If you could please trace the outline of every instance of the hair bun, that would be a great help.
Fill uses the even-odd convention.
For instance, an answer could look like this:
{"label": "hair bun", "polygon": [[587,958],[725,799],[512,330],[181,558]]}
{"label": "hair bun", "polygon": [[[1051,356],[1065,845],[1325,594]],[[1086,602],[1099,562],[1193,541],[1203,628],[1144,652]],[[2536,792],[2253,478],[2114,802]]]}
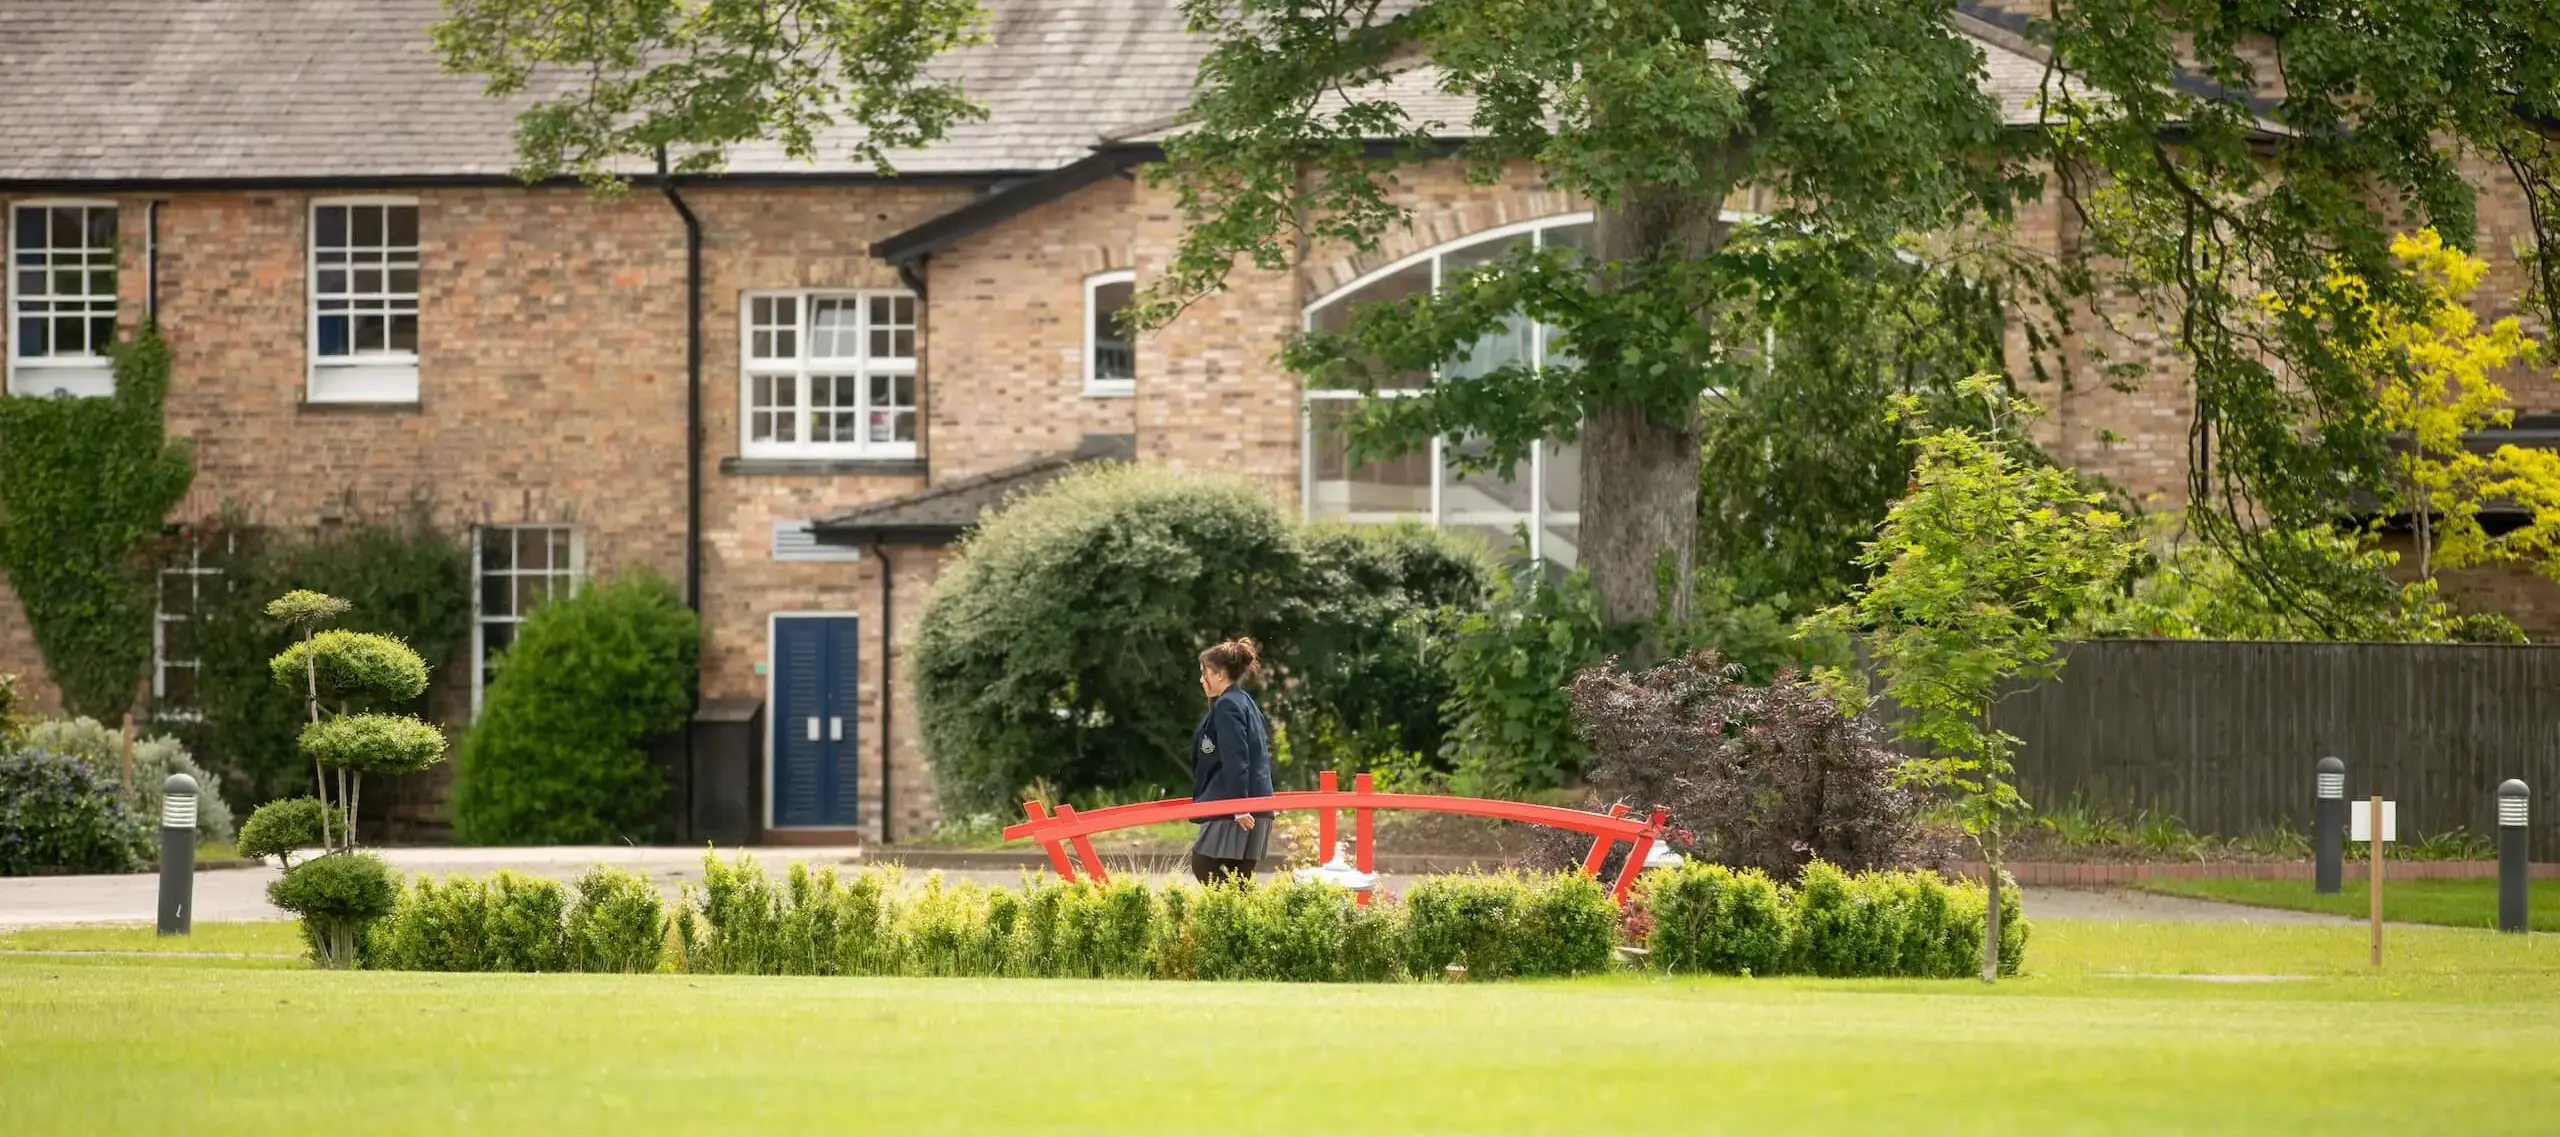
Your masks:
{"label": "hair bun", "polygon": [[1246,657],[1249,665],[1258,664],[1260,657],[1259,645],[1250,637],[1239,637],[1233,642],[1242,650]]}

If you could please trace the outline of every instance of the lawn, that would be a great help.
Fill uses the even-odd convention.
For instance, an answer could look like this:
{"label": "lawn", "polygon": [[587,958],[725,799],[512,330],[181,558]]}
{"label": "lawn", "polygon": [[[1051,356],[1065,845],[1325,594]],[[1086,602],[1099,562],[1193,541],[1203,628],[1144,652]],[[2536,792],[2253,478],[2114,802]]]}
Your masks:
{"label": "lawn", "polygon": [[[1149,983],[315,973],[234,959],[0,954],[0,1088],[13,1136],[165,1132],[656,1134],[838,1132],[1290,1133],[2093,1134],[2380,1132],[2547,1133],[2560,1109],[2560,940],[2445,929],[2400,932],[2382,976],[2366,969],[2359,927],[2043,922],[2024,978],[1987,990],[1973,983],[1600,979],[1569,983],[1330,987]],[[2244,972],[2306,977],[2251,985],[2158,978]]]}
{"label": "lawn", "polygon": [[[2142,887],[2154,892],[2246,905],[2370,918],[2370,898],[2362,877],[2346,882],[2341,894],[2318,895],[2309,881],[2215,879],[2150,882]],[[2387,921],[2466,927],[2495,928],[2497,911],[2497,880],[2479,879],[2384,881],[2384,914]],[[2543,931],[2560,931],[2560,880],[2530,881],[2528,910],[2529,926]]]}

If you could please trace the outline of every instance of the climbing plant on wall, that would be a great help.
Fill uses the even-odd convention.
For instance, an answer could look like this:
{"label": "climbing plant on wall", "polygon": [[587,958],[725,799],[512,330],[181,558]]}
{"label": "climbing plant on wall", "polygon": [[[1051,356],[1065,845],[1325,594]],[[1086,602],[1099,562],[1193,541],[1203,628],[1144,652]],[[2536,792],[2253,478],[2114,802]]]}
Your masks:
{"label": "climbing plant on wall", "polygon": [[116,392],[105,398],[0,397],[0,568],[23,606],[46,665],[70,711],[107,720],[129,710],[150,654],[152,606],[140,555],[192,482],[194,459],[186,441],[167,439],[162,415],[171,361],[163,339],[146,323],[134,337],[112,349]]}

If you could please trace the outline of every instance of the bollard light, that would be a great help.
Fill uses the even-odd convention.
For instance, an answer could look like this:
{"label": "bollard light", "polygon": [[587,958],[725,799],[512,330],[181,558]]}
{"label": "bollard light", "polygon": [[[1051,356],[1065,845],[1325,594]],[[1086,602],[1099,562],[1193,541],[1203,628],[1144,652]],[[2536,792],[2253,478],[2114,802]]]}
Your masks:
{"label": "bollard light", "polygon": [[164,782],[160,837],[161,857],[157,932],[162,936],[190,934],[192,916],[192,890],[199,787],[191,776],[178,772]]}
{"label": "bollard light", "polygon": [[2345,794],[2345,763],[2333,756],[2320,759],[2315,768],[2315,891],[2320,894],[2341,893],[2344,836],[2347,825]]}
{"label": "bollard light", "polygon": [[2510,778],[2498,790],[2499,898],[2499,929],[2503,932],[2525,932],[2528,922],[2528,861],[2527,856],[2529,789],[2523,781]]}

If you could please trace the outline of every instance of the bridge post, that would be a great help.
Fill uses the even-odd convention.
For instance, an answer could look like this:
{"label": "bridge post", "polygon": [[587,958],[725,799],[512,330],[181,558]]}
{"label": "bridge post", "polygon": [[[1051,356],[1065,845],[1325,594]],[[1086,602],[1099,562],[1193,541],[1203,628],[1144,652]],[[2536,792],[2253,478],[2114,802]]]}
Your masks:
{"label": "bridge post", "polygon": [[1643,864],[1663,827],[1667,822],[1667,811],[1658,805],[1650,812],[1647,831],[1636,837],[1626,863],[1620,872],[1613,891],[1613,899],[1622,905],[1643,870]]}
{"label": "bridge post", "polygon": [[[1318,850],[1315,858],[1319,864],[1327,863],[1331,857],[1338,838],[1338,811],[1330,805],[1318,811],[1319,821]],[[1338,791],[1338,780],[1336,772],[1328,770],[1319,772],[1319,793],[1333,793]]]}
{"label": "bridge post", "polygon": [[[1374,847],[1374,810],[1364,807],[1354,807],[1355,868],[1362,873],[1375,872]],[[1354,779],[1354,794],[1364,797],[1373,793],[1374,777],[1369,773],[1357,773]],[[1370,903],[1372,893],[1364,892],[1357,895],[1357,903],[1364,907]]]}
{"label": "bridge post", "polygon": [[[1097,885],[1109,885],[1109,876],[1086,836],[1078,835],[1071,839],[1072,845],[1083,864],[1088,877]],[[1062,803],[1056,809],[1061,820],[1072,820],[1076,814],[1072,804]]]}
{"label": "bridge post", "polygon": [[[1063,880],[1069,883],[1076,882],[1077,876],[1072,863],[1060,842],[1053,838],[1043,840],[1042,844],[1054,868]],[[1049,820],[1050,812],[1045,803],[1038,801],[1026,802],[1024,808],[1027,816],[1034,822]]]}
{"label": "bridge post", "polygon": [[[1614,843],[1614,838],[1602,832],[1594,837],[1594,844],[1583,865],[1584,874],[1597,878],[1603,867],[1608,854]],[[1622,802],[1611,805],[1608,816],[1615,818],[1625,817],[1629,811],[1629,806]]]}

